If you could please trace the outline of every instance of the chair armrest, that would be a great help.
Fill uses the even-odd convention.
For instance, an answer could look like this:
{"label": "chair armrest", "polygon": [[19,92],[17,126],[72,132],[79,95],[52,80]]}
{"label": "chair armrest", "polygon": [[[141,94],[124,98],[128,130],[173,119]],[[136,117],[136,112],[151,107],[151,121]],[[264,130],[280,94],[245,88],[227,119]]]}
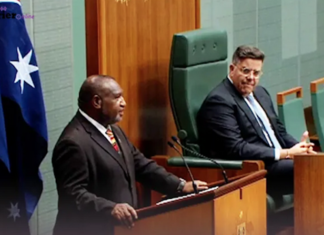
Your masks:
{"label": "chair armrest", "polygon": [[313,135],[309,137],[310,141],[319,141],[319,138],[317,134],[316,134],[314,135]]}
{"label": "chair armrest", "polygon": [[[261,170],[266,168],[265,167],[264,162],[260,160],[246,160],[242,161],[236,160],[217,160],[218,163],[221,164],[224,169],[231,170],[241,170],[243,169],[245,173]],[[158,164],[165,167],[168,166],[180,167],[184,167],[185,166],[181,157],[174,157],[162,155],[157,155],[152,157],[152,161],[153,160]],[[206,168],[213,168],[220,169],[218,168],[220,167],[208,160],[198,158],[194,157],[185,157],[186,160],[189,167]]]}
{"label": "chair armrest", "polygon": [[[220,169],[220,165],[225,169],[242,169],[243,167],[243,161],[238,161],[218,160],[214,159],[220,164],[218,165],[211,161],[206,159],[202,159],[195,157],[191,157],[185,156],[186,163],[187,163],[189,167],[206,168],[215,168]],[[183,159],[180,157],[170,157],[167,161],[168,165],[171,166],[185,166]]]}
{"label": "chair armrest", "polygon": [[265,169],[265,165],[263,161],[259,160],[244,160],[243,163],[243,169],[247,172],[257,171],[260,170]]}

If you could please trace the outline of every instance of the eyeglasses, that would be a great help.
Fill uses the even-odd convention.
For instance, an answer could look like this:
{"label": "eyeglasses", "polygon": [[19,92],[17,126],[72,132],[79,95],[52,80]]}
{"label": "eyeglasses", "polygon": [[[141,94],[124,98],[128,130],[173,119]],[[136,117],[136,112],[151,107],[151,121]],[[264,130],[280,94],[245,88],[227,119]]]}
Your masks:
{"label": "eyeglasses", "polygon": [[258,70],[255,70],[247,68],[240,68],[237,66],[241,72],[245,75],[250,75],[252,71],[253,76],[257,79],[258,79],[262,76],[263,72]]}

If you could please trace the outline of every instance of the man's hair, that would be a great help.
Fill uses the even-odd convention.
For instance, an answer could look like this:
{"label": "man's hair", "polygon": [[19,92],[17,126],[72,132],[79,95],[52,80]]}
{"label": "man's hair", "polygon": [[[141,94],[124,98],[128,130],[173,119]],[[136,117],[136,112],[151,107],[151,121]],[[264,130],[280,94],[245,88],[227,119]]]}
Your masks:
{"label": "man's hair", "polygon": [[234,53],[232,58],[232,62],[233,64],[237,64],[243,60],[246,59],[253,59],[260,60],[264,61],[265,56],[263,52],[259,49],[257,47],[246,45],[242,45],[238,47],[237,48]]}
{"label": "man's hair", "polygon": [[94,95],[98,94],[100,92],[100,88],[101,82],[103,79],[114,79],[113,77],[106,75],[91,75],[93,76],[89,76],[83,83],[79,91],[78,104],[79,107],[81,108],[90,103]]}

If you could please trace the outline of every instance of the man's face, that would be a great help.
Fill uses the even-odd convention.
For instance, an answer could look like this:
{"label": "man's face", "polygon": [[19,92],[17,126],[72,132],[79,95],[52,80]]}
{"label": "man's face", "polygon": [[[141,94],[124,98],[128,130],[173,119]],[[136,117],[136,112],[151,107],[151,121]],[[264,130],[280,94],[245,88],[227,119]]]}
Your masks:
{"label": "man's face", "polygon": [[126,107],[126,103],[122,95],[122,90],[118,83],[115,80],[111,79],[104,81],[103,88],[100,96],[101,100],[99,107],[101,110],[101,118],[105,123],[109,124],[113,124],[118,122],[121,121],[123,116],[125,107]]}
{"label": "man's face", "polygon": [[263,61],[261,60],[251,59],[247,58],[247,59],[242,60],[235,65],[236,64],[231,64],[230,67],[230,72],[229,74],[232,81],[237,90],[243,95],[241,96],[246,96],[253,92],[256,86],[258,85],[260,76],[262,75],[262,71]]}

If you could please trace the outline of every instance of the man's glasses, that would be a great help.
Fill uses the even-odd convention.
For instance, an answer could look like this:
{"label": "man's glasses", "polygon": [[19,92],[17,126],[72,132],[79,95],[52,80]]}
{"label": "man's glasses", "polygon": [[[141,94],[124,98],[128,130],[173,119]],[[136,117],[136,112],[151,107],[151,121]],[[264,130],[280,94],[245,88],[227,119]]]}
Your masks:
{"label": "man's glasses", "polygon": [[261,71],[251,69],[247,68],[240,68],[237,66],[241,72],[245,75],[250,75],[251,73],[252,71],[252,73],[254,77],[254,78],[258,79],[262,76],[263,72]]}

